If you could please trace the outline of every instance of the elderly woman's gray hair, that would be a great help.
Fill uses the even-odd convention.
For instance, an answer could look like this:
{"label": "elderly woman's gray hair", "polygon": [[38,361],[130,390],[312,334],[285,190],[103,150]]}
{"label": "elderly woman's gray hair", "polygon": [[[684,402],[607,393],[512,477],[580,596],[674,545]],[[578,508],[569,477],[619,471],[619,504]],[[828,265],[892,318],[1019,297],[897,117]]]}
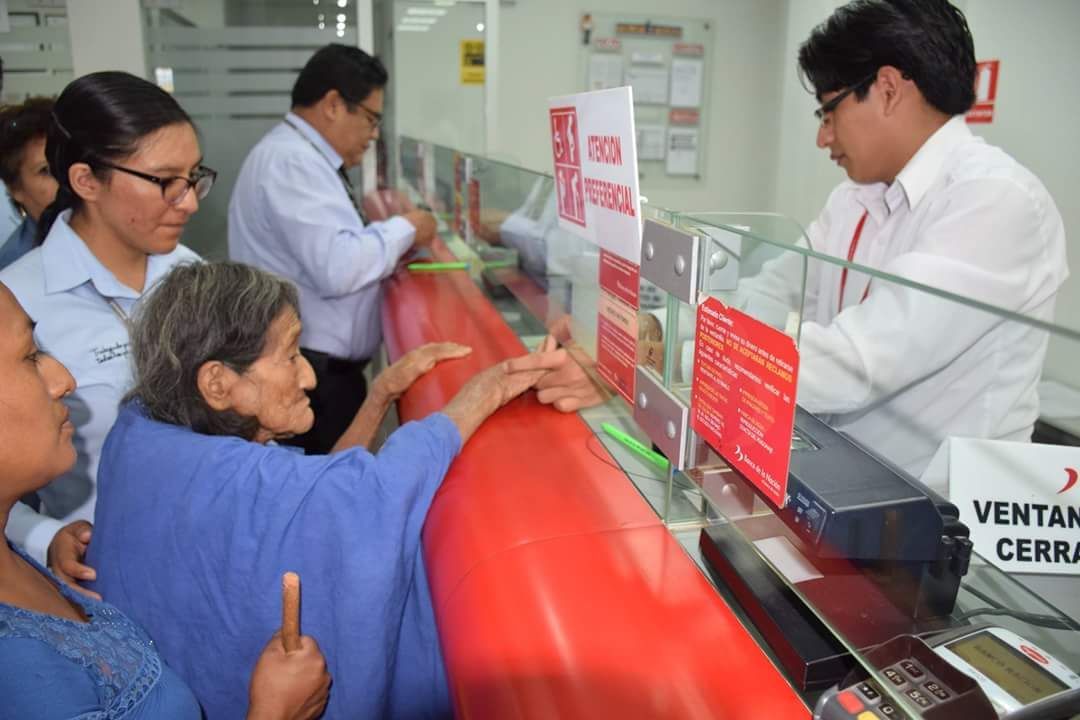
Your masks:
{"label": "elderly woman's gray hair", "polygon": [[290,282],[240,262],[200,262],[177,266],[157,283],[138,311],[130,334],[135,383],[127,398],[139,401],[151,419],[191,428],[199,433],[253,438],[258,427],[257,419],[213,410],[204,400],[197,383],[198,371],[207,361],[219,361],[239,373],[245,372],[262,354],[272,322],[287,308],[299,313],[297,291]]}

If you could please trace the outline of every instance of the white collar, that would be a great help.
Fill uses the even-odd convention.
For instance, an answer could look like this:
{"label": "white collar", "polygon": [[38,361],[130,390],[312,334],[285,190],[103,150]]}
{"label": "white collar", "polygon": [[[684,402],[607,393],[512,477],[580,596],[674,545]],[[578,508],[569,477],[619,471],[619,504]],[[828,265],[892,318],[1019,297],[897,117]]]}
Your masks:
{"label": "white collar", "polygon": [[921,201],[939,175],[948,156],[954,148],[974,137],[967,125],[964,115],[956,115],[951,118],[928,138],[899,173],[894,184],[898,183],[903,190],[910,208],[914,209]]}

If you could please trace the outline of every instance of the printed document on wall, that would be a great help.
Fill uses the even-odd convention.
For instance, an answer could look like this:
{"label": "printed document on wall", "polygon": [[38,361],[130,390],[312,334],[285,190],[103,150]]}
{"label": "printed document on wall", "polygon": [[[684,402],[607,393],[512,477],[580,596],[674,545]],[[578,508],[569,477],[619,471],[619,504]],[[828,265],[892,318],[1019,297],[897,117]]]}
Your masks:
{"label": "printed document on wall", "polygon": [[702,97],[703,61],[695,59],[684,59],[676,58],[672,60],[671,73],[671,98],[670,105],[676,107],[697,108],[701,106]]}
{"label": "printed document on wall", "polygon": [[662,68],[648,67],[639,67],[631,66],[626,72],[626,84],[633,88],[633,96],[635,104],[668,104],[668,71]]}
{"label": "printed document on wall", "polygon": [[621,55],[615,54],[595,53],[590,57],[589,68],[589,82],[588,87],[589,91],[601,90],[623,86],[623,59]]}
{"label": "printed document on wall", "polygon": [[698,175],[697,164],[699,133],[697,128],[670,127],[668,131],[668,140],[666,170],[668,175]]}
{"label": "printed document on wall", "polygon": [[636,128],[637,132],[637,140],[638,160],[663,160],[665,156],[665,126],[659,125],[638,124]]}

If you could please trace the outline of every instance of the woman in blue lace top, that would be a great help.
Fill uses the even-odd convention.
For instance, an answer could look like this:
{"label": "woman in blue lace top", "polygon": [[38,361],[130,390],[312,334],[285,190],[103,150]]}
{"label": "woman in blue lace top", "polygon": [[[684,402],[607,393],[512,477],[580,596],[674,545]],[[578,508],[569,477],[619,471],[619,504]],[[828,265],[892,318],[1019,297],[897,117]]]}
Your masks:
{"label": "woman in blue lace top", "polygon": [[[18,549],[0,542],[0,719],[29,719],[132,720],[144,718],[198,720],[203,713],[188,686],[162,662],[155,644],[145,631],[114,607],[73,590]],[[74,391],[75,381],[62,364],[37,350],[33,338],[33,324],[6,287],[0,284],[0,404],[0,523],[6,523],[10,508],[22,494],[36,490],[71,467],[77,457],[72,442],[73,428],[62,398]],[[311,637],[301,637],[301,649],[287,653],[278,635],[273,636],[261,654],[251,679],[248,719],[316,718],[324,709],[330,682],[319,647]],[[217,660],[206,656],[208,666]]]}

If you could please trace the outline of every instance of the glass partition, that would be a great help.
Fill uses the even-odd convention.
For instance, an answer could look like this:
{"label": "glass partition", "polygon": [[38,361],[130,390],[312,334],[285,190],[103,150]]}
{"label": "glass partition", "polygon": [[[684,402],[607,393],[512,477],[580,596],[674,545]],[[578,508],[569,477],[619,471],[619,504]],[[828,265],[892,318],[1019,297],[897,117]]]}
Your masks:
{"label": "glass partition", "polygon": [[206,164],[219,172],[217,182],[185,230],[184,243],[206,258],[226,258],[227,212],[232,189],[242,163],[251,149],[289,110],[291,89],[300,70],[316,49],[330,42],[357,45],[356,5],[289,0],[273,3],[229,3],[224,0],[143,9],[147,65],[158,84],[170,90],[197,125]]}
{"label": "glass partition", "polygon": [[[989,623],[1015,632],[1076,670],[1080,667],[1077,583],[1073,568],[1077,558],[1075,503],[1061,505],[1056,517],[1046,489],[1068,491],[1080,453],[1062,456],[1062,448],[1076,443],[1076,420],[1080,415],[1080,376],[1044,371],[1048,345],[1080,360],[1080,332],[1054,322],[1054,287],[1038,287],[1007,307],[1007,287],[974,299],[812,251],[794,222],[739,213],[680,213],[676,225],[703,238],[703,275],[727,274],[724,283],[701,285],[703,292],[791,336],[799,346],[798,402],[814,419],[797,416],[791,450],[791,474],[835,501],[839,486],[863,504],[890,505],[878,528],[847,528],[853,534],[839,539],[819,527],[812,502],[802,514],[796,495],[782,511],[709,447],[699,447],[698,466],[688,473],[703,493],[703,519],[717,545],[741,561],[705,564],[730,582],[735,568],[764,567],[800,600],[843,646],[872,670],[878,663],[866,653],[899,634],[926,635]],[[870,489],[870,482],[844,485],[850,455],[872,459],[868,472],[899,475],[929,488],[945,524],[921,530],[927,547],[916,550],[918,529],[907,523],[896,498]],[[689,402],[693,373],[694,318],[691,307],[680,304],[678,332],[666,340],[679,368],[664,377]],[[829,465],[811,463],[822,434],[803,434],[817,419],[824,422],[827,437],[850,439],[846,455],[832,455]],[[896,706],[916,715],[919,706],[879,675],[877,684]],[[948,542],[967,542],[970,528],[974,551],[941,564]],[[855,533],[864,538],[877,532],[871,548],[851,545]],[[852,290],[838,315],[840,288],[846,279]],[[1030,498],[1007,489],[1012,486],[1030,489]]]}
{"label": "glass partition", "polygon": [[[1045,572],[1047,559],[1073,557],[1080,515],[1064,515],[1061,540],[1042,541],[1015,527],[1014,515],[1039,512],[982,490],[990,483],[1045,486],[1040,455],[1080,443],[1080,376],[1059,370],[1080,364],[1059,362],[1043,373],[1048,346],[1080,360],[1080,332],[1054,321],[1051,289],[1037,290],[1030,301],[1006,308],[1004,293],[969,298],[818,253],[809,246],[803,226],[779,214],[676,211],[645,205],[643,215],[700,238],[697,302],[712,297],[790,336],[800,349],[797,420],[790,447],[791,477],[812,484],[812,467],[825,487],[835,487],[851,469],[887,476],[893,494],[907,491],[923,515],[899,506],[894,496],[867,497],[865,488],[850,489],[868,507],[889,507],[873,522],[839,535],[806,533],[807,514],[795,519],[797,502],[781,509],[692,433],[685,472],[670,469],[616,439],[613,428],[656,450],[653,440],[635,423],[633,410],[616,394],[580,413],[601,444],[730,602],[750,602],[737,577],[750,574],[797,599],[837,654],[873,672],[880,669],[871,650],[898,634],[925,635],[987,623],[1010,629],[1075,669],[1080,668],[1077,581],[1073,575],[1016,571],[1018,558]],[[598,256],[594,248],[558,227],[550,176],[414,140],[400,140],[401,185],[410,196],[438,210],[456,255],[469,258],[473,276],[530,349],[551,332],[588,373],[595,366]],[[692,396],[696,308],[642,280],[638,364],[687,406]],[[913,700],[876,680],[896,707],[915,713]],[[833,319],[841,275],[851,287],[841,318]],[[839,443],[846,454],[813,465],[825,443]],[[657,332],[662,350],[649,356],[641,331]],[[996,515],[1003,520],[997,542],[979,528]],[[1067,478],[1052,458],[1055,491]],[[937,525],[920,526],[918,518],[936,518]],[[755,624],[757,609],[742,607]]]}
{"label": "glass partition", "polygon": [[0,99],[4,103],[18,103],[32,96],[57,96],[73,77],[69,32],[67,25],[67,10],[65,1],[50,3],[46,6],[27,0],[10,0],[6,4],[7,30],[0,33],[0,55],[3,59],[3,94]]}

